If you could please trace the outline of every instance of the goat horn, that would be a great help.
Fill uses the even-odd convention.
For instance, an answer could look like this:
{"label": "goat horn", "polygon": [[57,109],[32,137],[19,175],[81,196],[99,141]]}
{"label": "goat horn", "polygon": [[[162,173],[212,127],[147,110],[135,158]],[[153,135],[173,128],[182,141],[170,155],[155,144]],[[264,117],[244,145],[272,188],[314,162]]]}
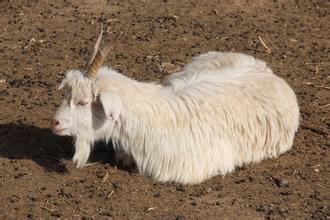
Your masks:
{"label": "goat horn", "polygon": [[110,48],[111,47],[107,46],[102,49],[103,50],[98,51],[94,57],[93,61],[92,61],[87,70],[88,74],[93,77],[94,76],[96,75],[98,69],[99,69],[103,62],[106,56],[110,50]]}
{"label": "goat horn", "polygon": [[100,33],[96,42],[92,51],[90,55],[87,64],[86,62],[86,67],[88,74],[93,75],[95,75],[97,70],[97,68],[95,72],[91,72],[89,71],[91,66],[92,65],[96,65],[92,63],[94,62],[94,61],[99,51],[98,52],[101,43],[103,32],[103,26],[101,22],[101,28]]}

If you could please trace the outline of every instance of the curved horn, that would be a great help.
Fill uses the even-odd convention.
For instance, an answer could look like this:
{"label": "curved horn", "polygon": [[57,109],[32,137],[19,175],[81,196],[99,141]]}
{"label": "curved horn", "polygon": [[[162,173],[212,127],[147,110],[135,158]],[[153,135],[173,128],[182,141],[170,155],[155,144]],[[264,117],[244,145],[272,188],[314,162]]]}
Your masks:
{"label": "curved horn", "polygon": [[[100,60],[100,55],[98,55],[103,33],[103,26],[101,22],[101,28],[100,33],[92,51],[90,55],[87,63],[86,64],[87,73],[91,76],[95,75],[99,66],[97,68],[96,63],[99,63]],[[96,57],[99,57],[97,60],[96,61]],[[102,62],[100,62],[100,66],[102,63]],[[103,61],[105,55],[102,60]],[[103,54],[107,55],[104,53],[103,53]]]}
{"label": "curved horn", "polygon": [[89,66],[87,70],[87,73],[92,77],[96,75],[98,69],[99,69],[103,62],[106,56],[110,50],[110,48],[108,45],[101,50],[97,52],[94,56],[94,58]]}

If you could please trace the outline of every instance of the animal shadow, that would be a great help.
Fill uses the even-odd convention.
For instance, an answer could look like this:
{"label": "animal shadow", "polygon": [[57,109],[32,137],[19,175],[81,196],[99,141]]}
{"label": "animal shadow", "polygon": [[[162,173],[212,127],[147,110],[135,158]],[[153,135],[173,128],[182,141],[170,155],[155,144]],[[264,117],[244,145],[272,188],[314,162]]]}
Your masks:
{"label": "animal shadow", "polygon": [[[35,126],[18,123],[8,123],[6,124],[0,124],[0,157],[11,159],[28,159],[32,160],[42,167],[49,171],[61,173],[66,173],[68,170],[63,160],[70,160],[74,153],[73,141],[71,137],[62,137],[54,135],[50,129],[46,128],[39,128]],[[90,162],[97,161],[103,163],[107,163],[114,167],[115,164],[114,159],[112,146],[106,146],[103,144],[98,144],[93,153]]]}

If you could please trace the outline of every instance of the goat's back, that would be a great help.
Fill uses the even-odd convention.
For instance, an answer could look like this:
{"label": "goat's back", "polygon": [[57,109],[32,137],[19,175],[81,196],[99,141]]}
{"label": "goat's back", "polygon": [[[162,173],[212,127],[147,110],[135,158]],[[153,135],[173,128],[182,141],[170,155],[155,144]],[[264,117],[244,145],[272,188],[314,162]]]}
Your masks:
{"label": "goat's back", "polygon": [[183,102],[177,113],[177,118],[183,118],[177,120],[177,124],[172,127],[176,130],[180,125],[185,124],[184,120],[189,121],[189,129],[177,130],[180,134],[172,136],[177,140],[182,138],[180,147],[182,152],[182,160],[190,160],[185,162],[193,166],[193,173],[186,172],[187,176],[196,177],[196,183],[207,176],[212,176],[220,173],[224,174],[231,171],[237,166],[253,162],[257,162],[265,158],[275,157],[288,150],[292,147],[294,135],[298,128],[299,120],[299,109],[295,94],[284,80],[273,74],[272,70],[263,62],[250,56],[238,53],[224,53],[210,52],[193,59],[191,63],[184,67],[183,71],[172,75],[168,79],[168,85]]}

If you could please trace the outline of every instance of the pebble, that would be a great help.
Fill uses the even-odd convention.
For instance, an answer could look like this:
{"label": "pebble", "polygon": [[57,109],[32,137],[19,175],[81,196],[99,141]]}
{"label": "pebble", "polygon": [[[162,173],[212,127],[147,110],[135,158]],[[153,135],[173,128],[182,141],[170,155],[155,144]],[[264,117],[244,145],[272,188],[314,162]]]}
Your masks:
{"label": "pebble", "polygon": [[205,191],[208,193],[210,193],[213,189],[210,187],[208,187],[208,189],[207,187]]}
{"label": "pebble", "polygon": [[275,184],[279,187],[285,187],[289,185],[289,183],[286,179],[280,178],[279,179],[275,179]]}

